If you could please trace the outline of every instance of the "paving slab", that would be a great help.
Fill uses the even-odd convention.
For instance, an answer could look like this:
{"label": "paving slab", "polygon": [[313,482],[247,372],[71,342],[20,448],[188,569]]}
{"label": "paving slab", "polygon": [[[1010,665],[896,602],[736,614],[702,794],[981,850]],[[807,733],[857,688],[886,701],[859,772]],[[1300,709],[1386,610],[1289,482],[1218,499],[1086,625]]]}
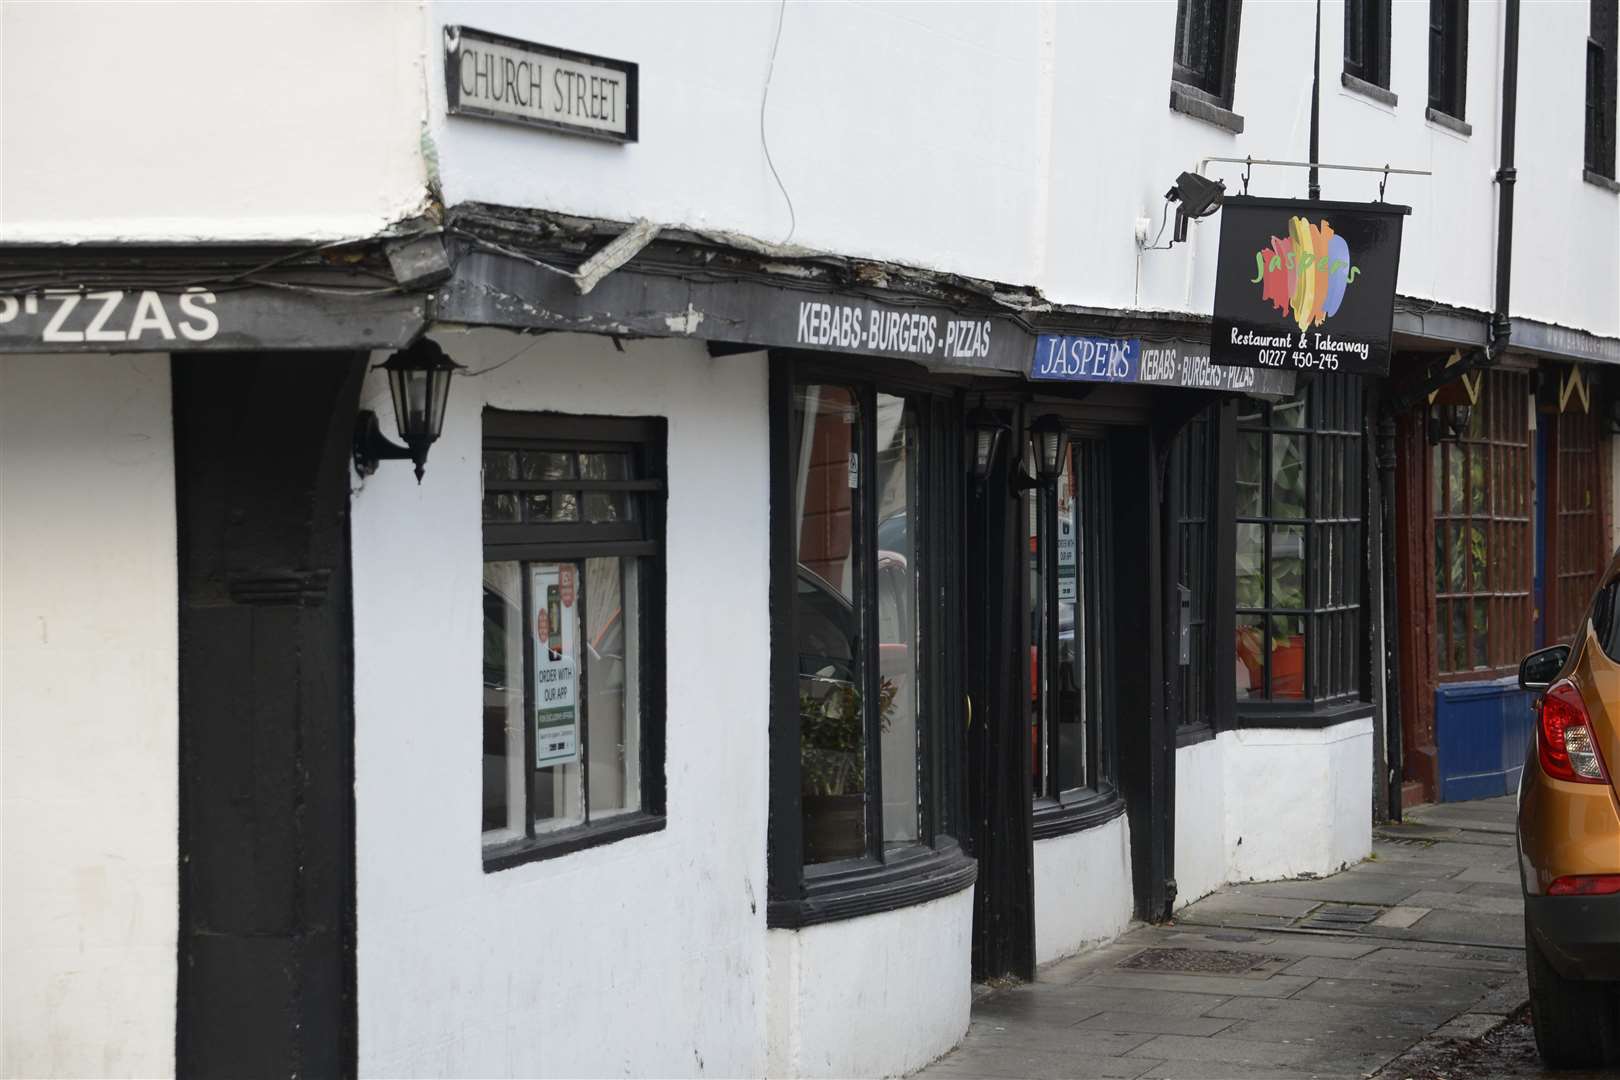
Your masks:
{"label": "paving slab", "polygon": [[1089,1028],[1029,1028],[1023,1025],[997,1025],[992,1021],[976,1022],[970,1029],[972,1045],[976,1050],[995,1049],[1015,1049],[1033,1053],[1074,1053],[1090,1057],[1119,1057],[1157,1037],[1159,1033],[1149,1032],[1100,1031]]}
{"label": "paving slab", "polygon": [[1262,980],[1231,976],[1125,971],[1116,971],[1093,975],[1092,985],[1153,991],[1158,990],[1228,996],[1288,997],[1308,987],[1311,979],[1284,975],[1274,975]]}
{"label": "paving slab", "polygon": [[[1072,1024],[1103,1011],[1115,1011],[1174,1016],[1200,1016],[1229,1000],[1230,994],[1171,992],[1154,989],[1086,985],[1072,988],[1042,987],[1040,994],[1009,994],[1008,997],[1028,997],[1040,999],[1043,1003],[1022,1006],[1028,1013],[1070,1011]],[[993,997],[974,1005],[974,1014],[1011,1012]]]}
{"label": "paving slab", "polygon": [[[1368,903],[1389,906],[1403,903],[1411,896],[1439,890],[1445,883],[1431,880],[1411,879],[1401,877],[1345,874],[1326,879],[1279,882],[1244,887],[1250,895],[1332,902]],[[1467,888],[1467,884],[1457,883],[1457,893]],[[1435,906],[1421,901],[1411,901],[1424,906]]]}
{"label": "paving slab", "polygon": [[1262,931],[1253,932],[1187,929],[1168,933],[1154,940],[1179,947],[1230,950],[1236,948],[1278,956],[1325,956],[1352,959],[1377,951],[1381,946],[1379,942],[1311,934],[1279,934]]}
{"label": "paving slab", "polygon": [[1405,964],[1421,968],[1452,968],[1516,974],[1522,973],[1523,965],[1520,958],[1503,950],[1459,950],[1427,948],[1382,947],[1364,957],[1371,964]]}
{"label": "paving slab", "polygon": [[1366,1003],[1288,999],[1235,998],[1208,1009],[1208,1016],[1281,1022],[1319,1023],[1328,1026],[1360,1022],[1369,1024],[1385,1022],[1431,1029],[1461,1011],[1446,1004],[1412,1003],[1401,1000]]}
{"label": "paving slab", "polygon": [[1001,1080],[1123,1080],[1133,1080],[1162,1062],[1157,1059],[1045,1052],[1036,1053],[997,1048],[975,1051],[965,1046],[926,1069],[921,1075],[927,1077],[995,1078]]}
{"label": "paving slab", "polygon": [[1316,1071],[1306,1068],[1275,1069],[1204,1062],[1172,1061],[1149,1070],[1141,1075],[1141,1080],[1364,1080],[1363,1074],[1358,1072],[1330,1072]]}
{"label": "paving slab", "polygon": [[1423,906],[1440,910],[1496,915],[1522,916],[1523,904],[1521,897],[1482,896],[1469,893],[1457,893],[1425,890],[1406,897],[1404,903],[1415,906]]}
{"label": "paving slab", "polygon": [[1376,925],[1399,928],[1410,928],[1433,910],[1432,908],[1398,905],[1389,909],[1373,921]]}
{"label": "paving slab", "polygon": [[1131,1052],[1137,1056],[1201,1062],[1215,1062],[1240,1065],[1275,1066],[1289,1065],[1309,1056],[1312,1048],[1251,1039],[1229,1038],[1219,1035],[1203,1038],[1175,1035],[1161,1035],[1154,1037]]}
{"label": "paving slab", "polygon": [[1252,887],[1238,887],[1229,892],[1218,893],[1191,904],[1182,910],[1181,917],[1190,917],[1213,912],[1241,912],[1246,914],[1284,916],[1290,918],[1302,916],[1319,906],[1320,900],[1294,898],[1264,894],[1254,891]]}
{"label": "paving slab", "polygon": [[1106,1011],[1090,1017],[1073,1026],[1076,1030],[1114,1032],[1118,1033],[1171,1034],[1194,1036],[1209,1036],[1234,1025],[1247,1022],[1232,1019],[1203,1016],[1188,1017],[1114,1011]]}
{"label": "paving slab", "polygon": [[1487,987],[1460,986],[1415,978],[1410,980],[1341,979],[1316,978],[1298,992],[1298,999],[1372,1005],[1383,1004],[1398,996],[1415,1005],[1431,1004],[1450,1008],[1453,1014],[1470,1005],[1486,991]]}

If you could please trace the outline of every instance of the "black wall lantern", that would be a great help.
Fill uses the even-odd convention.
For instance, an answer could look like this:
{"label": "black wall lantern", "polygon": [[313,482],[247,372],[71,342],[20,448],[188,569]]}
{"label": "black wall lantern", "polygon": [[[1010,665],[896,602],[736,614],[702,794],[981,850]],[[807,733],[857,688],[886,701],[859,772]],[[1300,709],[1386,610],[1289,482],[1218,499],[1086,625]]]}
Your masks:
{"label": "black wall lantern", "polygon": [[966,419],[966,424],[973,441],[971,466],[973,477],[982,482],[988,477],[999,444],[1008,427],[987,409],[980,407],[970,412]]}
{"label": "black wall lantern", "polygon": [[1439,404],[1430,406],[1428,420],[1428,441],[1432,446],[1447,441],[1458,442],[1467,434],[1472,422],[1473,407],[1468,404]]}
{"label": "black wall lantern", "polygon": [[454,372],[461,367],[449,358],[436,342],[424,337],[405,349],[393,354],[379,368],[387,373],[399,436],[405,445],[397,445],[382,436],[376,413],[362,409],[357,418],[353,453],[356,470],[364,477],[373,474],[382,460],[408,459],[414,463],[418,484],[422,480],[429,448],[442,432],[450,382]]}
{"label": "black wall lantern", "polygon": [[1068,432],[1061,418],[1052,414],[1046,414],[1037,419],[1031,427],[1031,440],[1035,455],[1035,466],[1038,480],[1049,482],[1058,480],[1062,472],[1068,441]]}

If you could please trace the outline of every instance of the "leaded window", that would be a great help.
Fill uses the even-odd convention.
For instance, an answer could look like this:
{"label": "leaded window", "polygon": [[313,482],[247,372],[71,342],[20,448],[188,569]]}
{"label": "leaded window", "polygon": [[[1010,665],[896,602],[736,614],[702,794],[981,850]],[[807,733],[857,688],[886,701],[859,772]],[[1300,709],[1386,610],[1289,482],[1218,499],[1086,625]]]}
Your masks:
{"label": "leaded window", "polygon": [[1552,607],[1554,618],[1549,642],[1571,642],[1581,629],[1582,620],[1609,556],[1603,534],[1602,489],[1599,470],[1607,464],[1607,455],[1600,456],[1598,419],[1573,397],[1556,421],[1557,460],[1556,465],[1557,487],[1556,519],[1553,523],[1555,555]]}
{"label": "leaded window", "polygon": [[1430,492],[1434,524],[1435,638],[1437,670],[1442,674],[1507,672],[1533,647],[1531,445],[1529,422],[1530,374],[1488,369],[1462,438],[1432,445],[1429,458]]}
{"label": "leaded window", "polygon": [[1323,376],[1280,403],[1244,400],[1237,422],[1235,517],[1237,699],[1326,702],[1354,698],[1361,693],[1364,647],[1361,624],[1363,461],[1361,385],[1353,376]]}

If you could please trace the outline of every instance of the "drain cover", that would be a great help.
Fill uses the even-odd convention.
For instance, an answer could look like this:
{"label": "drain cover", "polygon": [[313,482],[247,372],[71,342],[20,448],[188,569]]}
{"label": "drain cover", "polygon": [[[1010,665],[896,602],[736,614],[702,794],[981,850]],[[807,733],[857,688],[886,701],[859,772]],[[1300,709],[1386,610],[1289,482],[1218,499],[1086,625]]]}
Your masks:
{"label": "drain cover", "polygon": [[1268,973],[1286,964],[1284,959],[1246,952],[1222,951],[1174,947],[1144,949],[1120,962],[1118,968],[1150,971],[1217,974],[1247,974],[1258,971]]}
{"label": "drain cover", "polygon": [[1381,833],[1376,838],[1381,842],[1394,845],[1427,848],[1433,846],[1435,840],[1423,838],[1404,836],[1393,836]]}
{"label": "drain cover", "polygon": [[1296,925],[1310,929],[1333,930],[1350,933],[1358,932],[1377,918],[1385,910],[1379,906],[1329,902],[1322,904],[1307,915],[1296,921]]}

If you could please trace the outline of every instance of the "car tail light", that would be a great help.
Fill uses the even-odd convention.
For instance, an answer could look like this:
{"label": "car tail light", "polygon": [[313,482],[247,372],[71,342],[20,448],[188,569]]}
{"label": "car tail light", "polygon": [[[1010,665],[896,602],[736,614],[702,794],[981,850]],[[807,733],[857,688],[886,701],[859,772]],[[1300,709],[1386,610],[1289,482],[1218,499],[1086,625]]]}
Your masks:
{"label": "car tail light", "polygon": [[1585,704],[1575,683],[1566,679],[1552,684],[1539,704],[1538,753],[1542,769],[1550,778],[1572,782],[1603,783],[1607,778]]}
{"label": "car tail light", "polygon": [[1578,876],[1559,877],[1550,884],[1547,890],[1548,895],[1605,895],[1620,892],[1620,873],[1606,875]]}

